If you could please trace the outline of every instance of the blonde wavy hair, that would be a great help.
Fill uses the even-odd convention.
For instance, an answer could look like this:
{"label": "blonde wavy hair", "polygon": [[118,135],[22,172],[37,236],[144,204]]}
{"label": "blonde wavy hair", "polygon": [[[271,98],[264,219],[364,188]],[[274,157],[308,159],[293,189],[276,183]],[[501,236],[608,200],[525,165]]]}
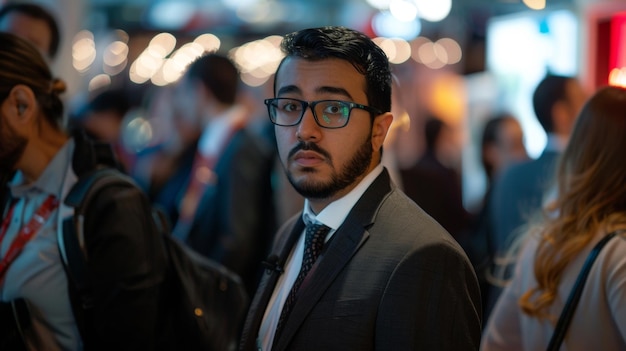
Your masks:
{"label": "blonde wavy hair", "polygon": [[602,87],[586,103],[578,117],[567,147],[559,161],[556,178],[557,194],[555,198],[546,209],[547,215],[539,230],[539,243],[534,262],[534,274],[538,285],[523,293],[519,301],[522,311],[530,316],[554,321],[555,317],[550,315],[548,311],[558,294],[558,288],[565,270],[573,259],[591,242],[596,235],[603,235],[613,230],[626,228],[626,164],[624,160],[626,149],[626,89],[618,87]]}

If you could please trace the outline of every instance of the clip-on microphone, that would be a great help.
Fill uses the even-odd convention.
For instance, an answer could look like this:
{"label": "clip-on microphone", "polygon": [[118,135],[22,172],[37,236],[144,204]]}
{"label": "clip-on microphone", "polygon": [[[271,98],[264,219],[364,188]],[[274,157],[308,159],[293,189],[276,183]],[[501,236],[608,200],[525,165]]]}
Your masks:
{"label": "clip-on microphone", "polygon": [[271,274],[271,272],[278,272],[279,274],[284,272],[284,270],[282,266],[278,263],[279,257],[275,254],[271,254],[266,260],[262,261],[262,265],[267,269],[267,274]]}

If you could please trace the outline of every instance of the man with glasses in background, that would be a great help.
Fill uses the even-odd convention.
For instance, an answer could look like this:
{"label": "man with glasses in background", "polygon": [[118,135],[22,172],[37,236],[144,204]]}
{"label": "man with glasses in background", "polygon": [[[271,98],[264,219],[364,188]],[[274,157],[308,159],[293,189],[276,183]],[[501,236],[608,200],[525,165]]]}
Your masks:
{"label": "man with glasses in background", "polygon": [[276,73],[274,85],[275,98],[266,100],[270,119],[274,123],[279,156],[291,185],[305,198],[304,209],[288,221],[278,232],[270,255],[265,263],[267,268],[253,301],[242,334],[240,350],[477,350],[480,342],[480,294],[475,273],[463,250],[445,230],[393,184],[387,171],[381,164],[382,146],[392,121],[391,106],[391,74],[388,60],[383,51],[364,34],[344,27],[326,27],[304,30],[287,35],[281,44],[286,55]]}

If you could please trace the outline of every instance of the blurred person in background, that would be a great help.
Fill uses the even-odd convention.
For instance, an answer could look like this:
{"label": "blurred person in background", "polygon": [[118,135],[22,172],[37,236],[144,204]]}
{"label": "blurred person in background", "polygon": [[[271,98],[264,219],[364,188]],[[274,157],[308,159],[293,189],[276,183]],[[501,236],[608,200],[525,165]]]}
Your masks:
{"label": "blurred person in background", "polygon": [[12,33],[27,40],[37,47],[50,63],[56,58],[60,46],[61,38],[59,27],[56,19],[52,13],[42,6],[34,3],[16,2],[8,2],[0,8],[0,31]]}
{"label": "blurred person in background", "polygon": [[134,157],[124,146],[122,141],[123,121],[132,107],[131,102],[127,95],[128,93],[123,89],[112,88],[101,91],[88,101],[85,107],[79,113],[79,115],[70,120],[72,125],[70,128],[83,128],[88,135],[93,139],[111,144],[125,172],[132,168]]}
{"label": "blurred person in background", "polygon": [[578,305],[564,339],[563,348],[571,351],[596,350],[616,351],[626,349],[626,304],[624,285],[626,277],[626,165],[623,160],[626,147],[626,89],[619,87],[605,87],[598,90],[584,106],[576,122],[569,142],[558,162],[555,198],[545,207],[544,216],[527,231],[518,244],[511,249],[511,255],[518,255],[517,248],[521,247],[512,278],[500,296],[487,325],[481,347],[484,351],[501,350],[545,350],[554,332],[556,322],[566,302],[583,265],[594,245],[608,234],[614,232],[619,234],[607,243],[597,257],[590,271]]}
{"label": "blurred person in background", "polygon": [[274,163],[274,154],[258,134],[249,130],[250,111],[237,101],[240,82],[238,69],[230,59],[220,54],[212,53],[203,56],[192,62],[175,88],[174,99],[175,113],[188,120],[200,119],[202,127],[202,133],[198,141],[189,175],[178,193],[178,217],[174,225],[173,234],[199,253],[229,268],[242,278],[249,294],[253,295],[262,272],[261,262],[267,255],[273,233],[276,228],[276,214],[271,181]]}
{"label": "blurred person in background", "polygon": [[403,185],[400,170],[400,163],[398,159],[398,151],[402,146],[399,142],[399,138],[406,137],[411,125],[411,120],[403,100],[401,92],[402,87],[396,75],[392,75],[392,104],[391,111],[394,117],[393,121],[385,139],[384,148],[384,152],[382,155],[381,163],[388,169],[392,181],[401,189],[403,189]]}
{"label": "blurred person in background", "polygon": [[529,157],[524,142],[524,135],[522,127],[518,119],[511,114],[507,113],[502,113],[491,118],[484,124],[481,140],[481,162],[487,178],[487,189],[486,193],[489,193],[490,188],[495,178],[505,170],[510,165],[529,160]]}
{"label": "blurred person in background", "polygon": [[[463,246],[473,264],[481,284],[481,290],[486,291],[488,287],[488,276],[491,272],[495,251],[489,217],[489,199],[494,178],[503,172],[509,166],[529,159],[524,142],[524,137],[521,125],[517,118],[508,113],[501,113],[488,119],[483,128],[481,138],[481,161],[487,182],[485,194],[478,210],[474,216],[467,240]],[[486,294],[483,294],[483,307],[487,307]]]}
{"label": "blurred person in background", "polygon": [[[176,113],[174,103],[175,85],[155,86],[146,94],[145,107],[143,114],[150,125],[152,130],[151,137],[145,144],[137,145],[133,166],[129,169],[129,173],[145,191],[155,206],[159,207],[167,215],[171,225],[177,222],[178,214],[178,203],[182,194],[182,188],[187,181],[192,167],[197,146],[202,130],[202,121],[196,116]],[[124,146],[129,147],[126,141]]]}
{"label": "blurred person in background", "polygon": [[242,334],[240,350],[477,350],[480,338],[480,292],[471,264],[459,245],[448,232],[395,186],[388,171],[381,163],[384,142],[393,120],[391,112],[392,80],[388,57],[366,34],[348,28],[330,26],[306,29],[286,35],[280,45],[286,56],[279,65],[274,82],[274,98],[264,100],[274,127],[280,159],[291,184],[305,199],[303,208],[283,225],[276,235],[266,271],[252,303]]}
{"label": "blurred person in background", "polygon": [[426,147],[424,152],[416,164],[409,168],[400,171],[404,192],[449,232],[457,241],[462,242],[467,233],[470,220],[470,213],[464,208],[462,196],[461,177],[456,170],[447,165],[448,155],[453,154],[449,150],[455,147],[451,128],[442,119],[432,116],[425,121],[424,134]]}
{"label": "blurred person in background", "polygon": [[[511,242],[515,240],[526,223],[539,211],[544,200],[549,183],[553,176],[557,159],[568,143],[570,133],[577,115],[586,99],[587,95],[578,79],[572,76],[565,76],[548,73],[538,84],[532,96],[532,102],[535,114],[539,122],[547,134],[547,145],[539,158],[516,164],[507,168],[500,176],[496,177],[492,187],[488,219],[492,230],[496,258],[504,253]],[[486,310],[491,310],[501,289],[495,281],[486,293],[489,303]]]}
{"label": "blurred person in background", "polygon": [[[80,175],[95,166],[91,157],[84,157],[87,145],[82,138],[70,137],[62,126],[64,107],[60,97],[66,87],[64,82],[54,78],[46,62],[38,50],[27,41],[8,33],[0,33],[0,170],[16,172],[9,184],[10,196],[2,216],[0,231],[0,291],[2,327],[0,341],[7,342],[5,336],[19,336],[29,350],[154,350],[158,345],[158,321],[161,292],[159,286],[165,275],[166,261],[162,238],[150,225],[151,207],[141,192],[110,187],[97,194],[92,201],[91,209],[107,209],[98,212],[90,211],[84,217],[85,238],[84,247],[90,255],[87,267],[92,277],[93,299],[88,313],[83,311],[83,303],[74,284],[68,280],[57,239],[63,231],[63,222],[73,211],[62,202]],[[11,322],[19,321],[19,329],[10,329]],[[20,301],[27,306],[21,309],[14,308]]]}

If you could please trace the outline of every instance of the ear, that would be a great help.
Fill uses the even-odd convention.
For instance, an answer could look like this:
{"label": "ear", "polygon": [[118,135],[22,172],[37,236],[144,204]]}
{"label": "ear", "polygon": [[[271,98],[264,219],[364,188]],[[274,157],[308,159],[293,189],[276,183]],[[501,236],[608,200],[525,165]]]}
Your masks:
{"label": "ear", "polygon": [[376,116],[373,123],[372,132],[372,143],[373,151],[375,152],[379,151],[382,146],[384,142],[393,120],[393,116],[391,112],[387,112],[380,115]]}
{"label": "ear", "polygon": [[15,123],[27,123],[32,121],[35,115],[37,103],[35,95],[31,88],[22,84],[18,84],[12,88],[7,98],[8,114],[11,116]]}

